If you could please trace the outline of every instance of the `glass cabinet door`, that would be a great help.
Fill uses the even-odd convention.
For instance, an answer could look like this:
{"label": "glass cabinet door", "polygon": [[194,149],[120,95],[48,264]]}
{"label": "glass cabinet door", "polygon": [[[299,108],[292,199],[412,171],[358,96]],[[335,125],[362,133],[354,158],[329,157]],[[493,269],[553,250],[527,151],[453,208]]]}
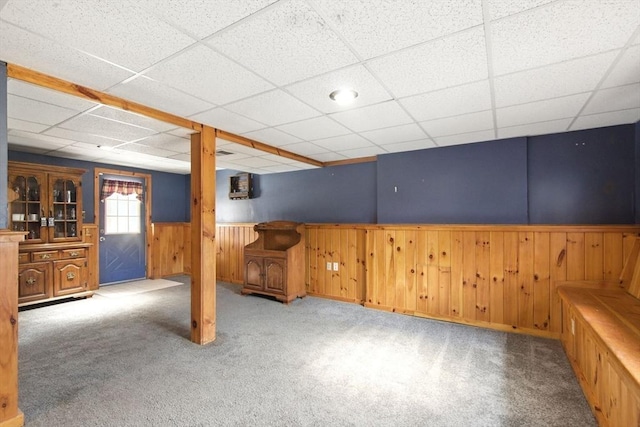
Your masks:
{"label": "glass cabinet door", "polygon": [[43,197],[41,183],[45,180],[44,175],[34,174],[15,174],[9,176],[9,184],[12,192],[9,192],[10,210],[9,220],[10,228],[15,231],[23,231],[27,232],[25,239],[33,241],[41,241],[46,240],[46,217],[43,228],[42,218],[46,215],[44,209],[45,203],[42,198]]}
{"label": "glass cabinet door", "polygon": [[79,198],[81,193],[78,183],[70,179],[51,177],[51,195],[52,199],[50,217],[53,218],[53,229],[50,235],[53,241],[60,240],[77,240],[79,235],[79,228],[80,226],[78,217],[81,213],[78,208],[80,203]]}

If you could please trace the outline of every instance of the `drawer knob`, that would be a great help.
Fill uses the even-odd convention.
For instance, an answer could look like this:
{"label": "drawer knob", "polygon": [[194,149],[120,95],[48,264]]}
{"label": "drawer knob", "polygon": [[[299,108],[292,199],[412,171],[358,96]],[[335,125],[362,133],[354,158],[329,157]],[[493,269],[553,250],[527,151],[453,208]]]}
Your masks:
{"label": "drawer knob", "polygon": [[42,254],[41,257],[41,259],[49,259],[51,258],[51,254]]}
{"label": "drawer knob", "polygon": [[79,253],[74,251],[70,253],[70,256],[73,257],[78,257],[79,255]]}
{"label": "drawer knob", "polygon": [[26,281],[26,282],[28,285],[32,285],[36,283],[36,279],[32,277],[29,277]]}
{"label": "drawer knob", "polygon": [[76,275],[74,273],[70,272],[68,272],[66,278],[67,276],[67,280],[71,281],[71,280],[75,279]]}

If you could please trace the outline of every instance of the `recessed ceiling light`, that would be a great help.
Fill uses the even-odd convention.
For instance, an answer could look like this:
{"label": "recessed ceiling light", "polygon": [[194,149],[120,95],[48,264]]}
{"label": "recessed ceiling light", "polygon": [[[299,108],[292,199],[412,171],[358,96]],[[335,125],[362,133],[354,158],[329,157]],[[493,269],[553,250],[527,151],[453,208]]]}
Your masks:
{"label": "recessed ceiling light", "polygon": [[332,100],[341,105],[349,104],[350,103],[357,98],[358,94],[355,90],[351,89],[339,89],[332,92],[329,96]]}

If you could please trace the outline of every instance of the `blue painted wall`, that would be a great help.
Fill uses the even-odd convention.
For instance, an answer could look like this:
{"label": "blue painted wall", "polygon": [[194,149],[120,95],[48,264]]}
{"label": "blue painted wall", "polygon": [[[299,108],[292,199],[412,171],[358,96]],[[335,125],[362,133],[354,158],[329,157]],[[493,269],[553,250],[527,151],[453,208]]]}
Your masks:
{"label": "blue painted wall", "polygon": [[471,144],[378,156],[377,193],[378,222],[385,223],[527,223],[527,160],[526,137],[475,144]]}
{"label": "blue painted wall", "polygon": [[258,176],[254,175],[255,198],[247,200],[232,200],[228,199],[229,185],[229,177],[238,172],[226,170],[218,171],[216,177],[216,217],[218,222],[260,222],[278,219],[305,222],[338,223],[376,223],[376,163],[364,163]]}
{"label": "blue painted wall", "polygon": [[187,207],[184,203],[185,199],[184,194],[189,188],[188,176],[119,166],[60,158],[21,152],[9,151],[9,160],[72,167],[87,169],[82,178],[82,184],[83,206],[85,210],[85,223],[94,223],[94,168],[105,168],[152,174],[152,222],[176,222],[189,221]]}
{"label": "blue painted wall", "polygon": [[627,125],[533,137],[529,138],[529,203],[531,224],[631,224],[635,222],[635,158],[634,125]]}

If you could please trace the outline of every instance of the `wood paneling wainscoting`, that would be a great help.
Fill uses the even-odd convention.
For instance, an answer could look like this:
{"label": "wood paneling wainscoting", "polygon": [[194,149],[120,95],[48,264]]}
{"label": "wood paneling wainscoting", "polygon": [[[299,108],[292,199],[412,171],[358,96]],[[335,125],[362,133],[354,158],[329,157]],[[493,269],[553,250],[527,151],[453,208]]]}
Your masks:
{"label": "wood paneling wainscoting", "polygon": [[[306,286],[307,294],[363,304],[367,307],[497,329],[558,338],[561,330],[561,304],[552,284],[558,280],[616,280],[636,236],[640,235],[640,226],[533,226],[485,225],[376,225],[306,224]],[[154,263],[153,278],[189,273],[189,223],[157,223],[153,225]],[[228,224],[216,226],[217,279],[242,284],[244,276],[243,247],[257,238],[252,224]],[[334,271],[334,263],[338,263],[338,270]]]}
{"label": "wood paneling wainscoting", "polygon": [[[639,226],[537,226],[431,225],[419,226],[307,224],[307,289],[310,294],[343,300],[359,301],[361,295],[367,307],[509,331],[523,332],[535,335],[558,338],[561,330],[561,304],[552,284],[557,280],[616,280],[634,240],[640,231]],[[339,262],[339,272],[327,271],[327,262]]]}
{"label": "wood paneling wainscoting", "polygon": [[[191,274],[191,242],[190,223],[177,222],[175,223],[152,223],[152,241],[154,246],[152,263],[153,269],[150,273],[150,278],[158,278],[181,274]],[[254,224],[216,224],[216,277],[220,280],[240,284],[244,282],[243,250],[244,246],[252,242],[257,238],[257,234],[253,229]]]}

